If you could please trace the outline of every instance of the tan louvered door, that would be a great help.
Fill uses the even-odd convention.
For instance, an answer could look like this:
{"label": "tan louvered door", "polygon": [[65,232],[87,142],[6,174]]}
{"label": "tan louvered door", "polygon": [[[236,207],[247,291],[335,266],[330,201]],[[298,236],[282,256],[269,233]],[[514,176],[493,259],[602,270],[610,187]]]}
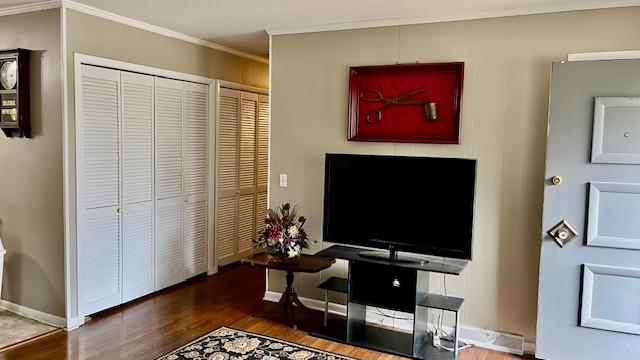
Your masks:
{"label": "tan louvered door", "polygon": [[206,272],[207,219],[207,155],[208,147],[207,143],[208,133],[208,86],[192,83],[185,83],[185,108],[184,145],[184,269],[186,278]]}
{"label": "tan louvered door", "polygon": [[258,95],[253,93],[241,92],[241,99],[240,135],[239,186],[238,227],[238,253],[239,257],[245,257],[250,254],[253,240],[256,235],[255,224],[256,182],[256,167],[257,163],[256,154],[257,113],[258,105]]}
{"label": "tan louvered door", "polygon": [[155,78],[155,137],[156,159],[155,163],[156,199],[156,213],[155,218],[156,230],[155,253],[155,289],[159,290],[184,280],[183,241],[183,150],[182,139],[184,108],[184,83],[179,81],[161,78]]}
{"label": "tan louvered door", "polygon": [[221,88],[218,97],[217,132],[217,151],[216,172],[217,176],[216,203],[216,215],[215,238],[217,265],[222,266],[237,261],[237,238],[238,180],[240,110],[240,91]]}
{"label": "tan louvered door", "polygon": [[222,88],[219,94],[217,170],[218,177],[217,181],[216,242],[218,265],[222,266],[239,260],[250,255],[257,232],[262,227],[267,205],[268,143],[268,97],[252,93]]}
{"label": "tan louvered door", "polygon": [[257,127],[257,167],[256,210],[256,232],[260,231],[264,224],[264,220],[268,206],[267,201],[268,168],[269,152],[269,97],[261,94],[258,98]]}
{"label": "tan louvered door", "polygon": [[76,146],[77,166],[77,205],[78,239],[77,243],[78,261],[78,310],[80,316],[88,315],[122,303],[121,260],[122,246],[120,220],[120,150],[120,71],[82,65],[81,78],[77,95],[77,142]]}

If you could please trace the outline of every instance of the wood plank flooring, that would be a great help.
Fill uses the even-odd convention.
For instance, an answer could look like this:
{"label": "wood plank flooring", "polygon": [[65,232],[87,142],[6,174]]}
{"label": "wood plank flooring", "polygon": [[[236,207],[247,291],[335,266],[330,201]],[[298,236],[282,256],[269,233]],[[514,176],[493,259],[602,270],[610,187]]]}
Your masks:
{"label": "wood plank flooring", "polygon": [[[261,302],[265,287],[264,270],[248,266],[232,265],[209,277],[201,276],[187,282],[116,308],[95,315],[93,319],[78,329],[70,332],[58,332],[46,337],[0,353],[0,360],[9,359],[154,359],[223,325],[253,332],[361,359],[376,359],[389,360],[402,358],[312,337],[302,330],[294,330],[278,320],[276,315],[269,315],[273,305]],[[460,360],[514,360],[520,357],[472,347],[460,353]],[[321,323],[321,312],[300,316],[301,329],[310,330]]]}

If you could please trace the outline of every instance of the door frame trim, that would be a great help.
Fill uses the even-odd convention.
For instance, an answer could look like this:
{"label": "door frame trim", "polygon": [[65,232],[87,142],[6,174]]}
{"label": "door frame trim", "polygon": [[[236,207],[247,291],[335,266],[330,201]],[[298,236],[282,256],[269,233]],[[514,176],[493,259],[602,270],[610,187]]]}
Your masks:
{"label": "door frame trim", "polygon": [[[74,156],[75,167],[67,165],[63,175],[65,183],[64,198],[71,200],[71,194],[76,194],[78,189],[77,184],[71,180],[76,178],[79,166],[75,157],[77,145],[72,147],[71,140],[76,141],[76,132],[71,125],[75,128],[79,105],[78,98],[81,75],[81,65],[89,65],[168,78],[207,85],[209,93],[208,98],[209,117],[208,128],[208,144],[207,207],[208,218],[207,259],[207,274],[212,275],[218,271],[215,256],[210,250],[215,250],[213,234],[213,213],[214,195],[210,188],[215,185],[215,134],[216,124],[215,99],[217,80],[201,76],[100,57],[78,53],[74,53],[74,107],[75,111],[73,121],[67,111],[64,116],[63,127],[63,152],[64,160]],[[69,225],[66,229],[64,236],[65,260],[65,296],[66,330],[73,330],[84,323],[84,318],[80,318],[79,313],[77,233],[78,222],[71,226],[73,218],[77,219],[77,199],[73,203],[69,201],[64,204],[64,223]],[[76,207],[75,213],[71,210],[72,206]]]}

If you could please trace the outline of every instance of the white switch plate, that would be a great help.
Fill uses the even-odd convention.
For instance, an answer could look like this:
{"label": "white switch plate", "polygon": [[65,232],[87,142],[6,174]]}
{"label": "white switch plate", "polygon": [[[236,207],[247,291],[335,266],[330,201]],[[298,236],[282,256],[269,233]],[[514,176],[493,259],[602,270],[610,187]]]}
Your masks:
{"label": "white switch plate", "polygon": [[280,174],[279,181],[280,188],[281,187],[287,187],[287,174]]}

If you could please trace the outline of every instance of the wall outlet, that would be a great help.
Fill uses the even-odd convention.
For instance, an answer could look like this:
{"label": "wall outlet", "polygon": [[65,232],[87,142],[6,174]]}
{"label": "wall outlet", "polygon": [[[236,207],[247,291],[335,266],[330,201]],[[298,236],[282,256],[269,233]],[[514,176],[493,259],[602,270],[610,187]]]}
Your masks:
{"label": "wall outlet", "polygon": [[287,187],[287,181],[288,183],[287,174],[280,174],[279,177],[279,183],[280,187]]}

